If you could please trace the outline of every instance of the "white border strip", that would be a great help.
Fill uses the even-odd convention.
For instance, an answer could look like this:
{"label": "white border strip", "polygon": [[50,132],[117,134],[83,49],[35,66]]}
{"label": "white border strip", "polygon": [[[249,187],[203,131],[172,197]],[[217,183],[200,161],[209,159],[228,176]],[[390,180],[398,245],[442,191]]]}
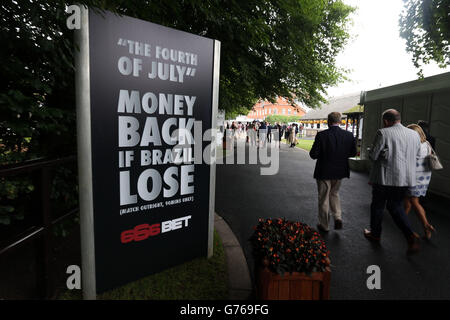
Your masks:
{"label": "white border strip", "polygon": [[211,127],[214,132],[211,143],[211,151],[210,174],[209,210],[209,217],[208,240],[208,249],[207,256],[208,258],[212,257],[213,253],[214,226],[215,204],[216,171],[216,131],[213,129],[217,129],[217,118],[218,110],[219,90],[220,66],[220,53],[221,45],[220,41],[214,40],[214,50],[213,73],[213,81],[212,104],[212,112]]}
{"label": "white border strip", "polygon": [[81,240],[82,270],[82,282],[83,298],[89,300],[96,299],[95,255],[94,240],[93,196],[92,187],[92,166],[91,143],[91,124],[90,101],[90,81],[89,38],[89,12],[87,7],[80,5],[81,17],[81,29],[75,31],[75,42],[79,49],[75,53],[75,64],[76,72],[75,76],[76,92],[77,132],[78,156],[79,184],[79,197]]}

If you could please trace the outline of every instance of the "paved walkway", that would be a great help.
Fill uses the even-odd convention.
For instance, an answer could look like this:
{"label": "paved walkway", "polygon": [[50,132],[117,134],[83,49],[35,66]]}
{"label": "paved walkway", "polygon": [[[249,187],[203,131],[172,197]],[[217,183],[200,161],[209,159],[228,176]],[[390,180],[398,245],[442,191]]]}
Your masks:
{"label": "paved walkway", "polygon": [[223,244],[226,259],[228,275],[228,299],[233,300],[246,300],[251,298],[253,292],[251,280],[245,257],[241,246],[228,224],[219,215],[215,214],[215,227],[222,241],[222,246]]}
{"label": "paved walkway", "polygon": [[[363,237],[362,229],[369,226],[369,209],[371,198],[371,191],[366,174],[351,172],[351,179],[344,179],[341,188],[341,198],[343,214],[344,228],[338,231],[331,230],[324,238],[329,249],[332,263],[331,299],[450,299],[450,215],[448,203],[427,201],[427,213],[430,221],[435,227],[437,231],[431,242],[421,241],[421,252],[411,257],[406,256],[406,242],[388,214],[385,215],[381,245],[377,246],[370,243]],[[280,152],[280,169],[277,175],[269,176],[260,176],[260,165],[217,165],[216,202],[216,211],[230,226],[243,249],[253,282],[254,278],[253,270],[254,264],[248,239],[252,233],[252,227],[257,224],[258,218],[279,217],[301,221],[315,227],[317,223],[317,193],[315,181],[312,176],[315,163],[304,150],[282,146]],[[381,269],[381,290],[368,290],[366,284],[369,275],[365,272],[370,265],[378,265]],[[422,229],[414,213],[411,213],[410,219],[415,230],[422,234]]]}

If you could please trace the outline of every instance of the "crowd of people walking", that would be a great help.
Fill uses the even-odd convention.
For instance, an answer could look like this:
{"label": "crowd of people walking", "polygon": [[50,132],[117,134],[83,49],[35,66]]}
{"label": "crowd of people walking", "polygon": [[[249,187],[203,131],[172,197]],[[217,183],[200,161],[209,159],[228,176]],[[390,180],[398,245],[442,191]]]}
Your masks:
{"label": "crowd of people walking", "polygon": [[[428,123],[421,120],[416,124],[402,125],[400,113],[394,109],[388,109],[382,115],[383,128],[378,130],[372,145],[367,151],[372,164],[369,179],[372,190],[372,198],[370,208],[370,228],[364,230],[363,234],[370,241],[380,243],[384,210],[387,209],[394,222],[406,238],[408,247],[407,254],[418,252],[420,236],[412,229],[408,215],[411,210],[415,211],[423,227],[425,239],[430,240],[436,229],[429,221],[425,210],[421,204],[421,198],[426,196],[432,173],[430,158],[434,153],[435,139],[429,134]],[[352,133],[340,128],[341,116],[340,112],[333,112],[328,115],[328,129],[318,132],[310,152],[310,157],[317,160],[313,176],[316,180],[318,195],[318,229],[322,232],[328,232],[330,219],[334,218],[334,228],[338,230],[343,228],[343,222],[339,191],[343,178],[350,178],[349,158],[357,155],[357,143]],[[297,137],[302,135],[304,127],[295,123],[278,123],[270,124],[264,121],[254,121],[247,123],[233,122],[227,126],[234,138],[246,139],[250,146],[265,147],[273,141],[280,147],[283,138],[289,147],[296,147]]]}
{"label": "crowd of people walking", "polygon": [[263,121],[256,121],[245,123],[237,122],[233,122],[227,125],[226,129],[231,130],[231,134],[234,139],[241,138],[245,138],[250,146],[265,147],[273,141],[280,148],[282,139],[284,138],[289,147],[295,147],[297,143],[297,138],[302,136],[303,130],[303,125],[295,123],[290,124],[286,123],[281,123],[275,122],[272,126],[269,122]]}
{"label": "crowd of people walking", "polygon": [[[382,115],[383,128],[378,130],[374,142],[368,151],[372,166],[369,178],[369,183],[372,187],[372,199],[370,209],[370,229],[364,229],[364,235],[369,241],[380,242],[382,230],[383,215],[385,207],[405,237],[408,245],[407,254],[418,252],[419,247],[418,240],[419,236],[412,228],[407,214],[413,209],[417,214],[424,228],[424,238],[429,240],[436,230],[428,221],[425,210],[420,203],[420,198],[426,196],[432,173],[432,161],[431,157],[434,152],[434,139],[429,135],[427,123],[421,120],[416,124],[411,124],[406,127],[401,124],[401,115],[396,109],[388,109]],[[356,142],[352,134],[340,128],[341,115],[337,112],[333,112],[328,115],[329,129],[319,132],[316,137],[310,153],[311,159],[317,159],[314,176],[317,182],[318,194],[318,229],[323,232],[328,232],[330,216],[334,218],[334,229],[342,229],[343,223],[339,193],[342,178],[350,178],[348,158],[356,155]]]}

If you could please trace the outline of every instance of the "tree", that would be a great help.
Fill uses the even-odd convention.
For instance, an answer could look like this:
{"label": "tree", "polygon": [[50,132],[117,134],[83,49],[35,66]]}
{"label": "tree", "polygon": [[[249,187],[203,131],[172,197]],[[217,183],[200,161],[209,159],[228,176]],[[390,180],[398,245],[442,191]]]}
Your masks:
{"label": "tree", "polygon": [[271,115],[267,117],[264,120],[272,124],[276,122],[280,123],[284,123],[297,122],[301,119],[301,116],[297,116],[277,115]]}
{"label": "tree", "polygon": [[[143,1],[107,0],[84,0],[79,2],[95,8],[105,9],[215,39],[219,39],[222,45],[219,107],[228,113],[248,111],[259,98],[273,101],[278,96],[296,99],[310,106],[316,106],[323,102],[327,87],[334,85],[344,78],[344,71],[335,65],[335,57],[342,50],[348,36],[346,27],[352,8],[343,4],[341,0],[248,0],[244,1],[226,0],[177,0]],[[58,0],[49,2],[25,0],[3,1],[0,8],[2,46],[0,53],[3,62],[0,67],[2,71],[0,98],[2,117],[0,121],[0,136],[7,151],[27,150],[27,158],[75,152],[75,110],[74,99],[73,34],[65,25],[66,15],[64,11],[68,1]]]}
{"label": "tree", "polygon": [[440,67],[444,68],[450,64],[450,0],[404,0],[404,10],[401,15],[399,23],[400,25],[400,36],[406,40],[406,50],[413,55],[412,61],[415,67],[419,69],[418,74],[423,78],[423,73],[422,66],[433,60],[438,63]]}
{"label": "tree", "polygon": [[[140,1],[118,0],[81,0],[77,3],[85,4],[97,9],[108,10],[221,41],[221,64],[219,108],[226,110],[227,114],[247,113],[258,99],[267,99],[273,102],[277,95],[300,101],[310,106],[316,106],[323,101],[327,86],[333,86],[344,78],[344,71],[336,66],[335,57],[343,48],[348,37],[346,27],[352,8],[337,0],[165,0]],[[76,153],[75,100],[74,96],[73,32],[67,29],[65,7],[73,3],[65,0],[42,1],[32,0],[4,0],[0,5],[0,55],[1,59],[0,98],[0,164],[15,162],[42,157],[54,157]],[[62,186],[54,186],[55,190],[69,189],[64,195],[76,199],[76,179],[69,180],[77,174],[73,171],[59,175]],[[0,201],[7,193],[10,200],[16,202],[22,199],[20,188],[13,185],[0,191]],[[9,215],[12,205],[0,207],[0,214]],[[29,191],[25,183],[17,183]]]}

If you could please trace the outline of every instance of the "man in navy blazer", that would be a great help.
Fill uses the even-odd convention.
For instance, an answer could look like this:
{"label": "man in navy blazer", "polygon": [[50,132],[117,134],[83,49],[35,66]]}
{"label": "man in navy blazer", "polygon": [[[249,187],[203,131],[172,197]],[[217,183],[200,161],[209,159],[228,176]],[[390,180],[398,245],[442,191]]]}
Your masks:
{"label": "man in navy blazer", "polygon": [[318,188],[318,214],[319,220],[318,229],[325,232],[329,231],[329,221],[330,211],[332,212],[335,223],[335,229],[342,229],[342,214],[339,196],[339,190],[342,178],[349,178],[350,174],[348,158],[356,155],[356,142],[352,133],[342,129],[338,126],[341,122],[341,114],[338,112],[333,112],[328,115],[328,129],[317,133],[316,137],[311,150],[310,155],[312,159],[317,159],[314,174],[314,178],[316,179]]}

